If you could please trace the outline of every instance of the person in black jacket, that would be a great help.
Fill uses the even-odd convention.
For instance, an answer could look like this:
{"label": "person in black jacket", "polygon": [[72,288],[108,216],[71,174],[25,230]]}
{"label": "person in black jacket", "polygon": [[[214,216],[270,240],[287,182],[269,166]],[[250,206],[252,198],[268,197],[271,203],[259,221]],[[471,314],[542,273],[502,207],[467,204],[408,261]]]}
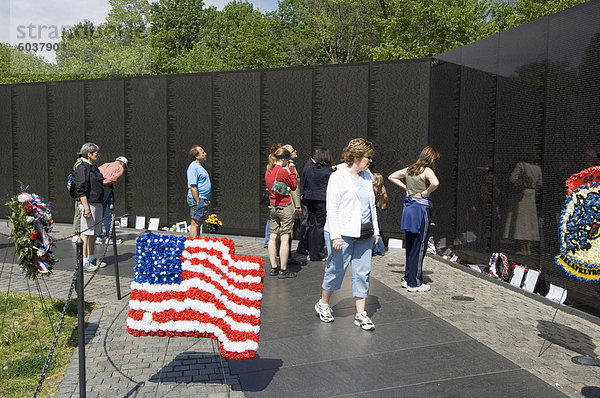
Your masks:
{"label": "person in black jacket", "polygon": [[307,206],[308,212],[308,247],[309,257],[311,261],[326,261],[325,251],[324,228],[326,218],[326,190],[330,175],[333,173],[331,153],[326,149],[322,148],[315,149],[313,158],[306,164],[303,170],[302,181],[302,194]]}
{"label": "person in black jacket", "polygon": [[73,173],[73,183],[75,186],[76,197],[79,202],[79,211],[81,215],[81,236],[83,243],[84,271],[95,271],[99,265],[97,260],[94,254],[95,250],[95,233],[101,233],[102,223],[103,185],[103,177],[96,164],[99,158],[99,147],[93,143],[85,143],[80,150],[82,161],[76,168]]}

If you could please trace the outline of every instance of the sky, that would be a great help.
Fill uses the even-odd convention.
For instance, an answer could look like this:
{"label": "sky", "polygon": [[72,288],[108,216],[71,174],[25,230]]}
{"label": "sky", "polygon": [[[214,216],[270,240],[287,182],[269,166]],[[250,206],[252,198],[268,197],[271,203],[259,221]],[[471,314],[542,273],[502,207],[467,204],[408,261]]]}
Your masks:
{"label": "sky", "polygon": [[[60,33],[63,27],[69,27],[88,19],[96,25],[103,23],[110,9],[109,0],[0,0],[0,42],[29,48],[37,45],[38,49],[35,53],[41,56],[47,61],[54,62],[54,50],[47,51],[47,47],[53,47],[55,43],[60,43]],[[277,10],[277,0],[249,0],[261,12]],[[205,7],[214,6],[219,10],[231,0],[204,0]],[[44,50],[39,49],[43,42]]]}

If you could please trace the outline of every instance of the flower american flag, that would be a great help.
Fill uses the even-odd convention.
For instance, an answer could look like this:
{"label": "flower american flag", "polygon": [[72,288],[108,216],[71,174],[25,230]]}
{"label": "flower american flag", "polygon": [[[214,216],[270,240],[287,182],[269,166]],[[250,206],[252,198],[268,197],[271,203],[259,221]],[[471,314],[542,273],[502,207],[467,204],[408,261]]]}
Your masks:
{"label": "flower american flag", "polygon": [[150,335],[165,336],[208,337],[219,341],[221,356],[232,359],[251,359],[255,357],[258,346],[264,271],[264,261],[261,257],[236,256],[234,243],[231,239],[203,237],[188,238],[148,233],[138,238],[135,272],[131,288],[127,326],[127,331],[137,337]]}

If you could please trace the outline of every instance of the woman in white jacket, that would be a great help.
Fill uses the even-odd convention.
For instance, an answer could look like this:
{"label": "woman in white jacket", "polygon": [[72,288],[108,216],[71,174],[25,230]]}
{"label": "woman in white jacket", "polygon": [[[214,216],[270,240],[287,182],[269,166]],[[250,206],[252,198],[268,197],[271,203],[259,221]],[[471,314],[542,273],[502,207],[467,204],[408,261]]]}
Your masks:
{"label": "woman in white jacket", "polygon": [[365,311],[366,300],[369,292],[369,279],[371,268],[371,254],[372,248],[379,238],[379,233],[371,173],[368,169],[374,152],[372,143],[362,137],[350,141],[341,154],[343,162],[331,176],[327,187],[326,202],[327,216],[324,231],[328,255],[324,275],[321,298],[315,305],[315,309],[322,322],[330,322],[334,320],[329,303],[332,292],[340,289],[348,265],[352,262],[352,284],[356,307],[354,324],[365,330],[373,330],[375,327]]}

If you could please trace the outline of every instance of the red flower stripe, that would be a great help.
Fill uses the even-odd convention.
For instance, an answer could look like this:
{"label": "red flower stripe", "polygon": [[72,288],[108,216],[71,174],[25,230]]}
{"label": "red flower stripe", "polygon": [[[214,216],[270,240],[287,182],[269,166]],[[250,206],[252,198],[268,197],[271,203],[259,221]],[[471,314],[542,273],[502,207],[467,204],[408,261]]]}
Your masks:
{"label": "red flower stripe", "polygon": [[[179,301],[183,301],[187,298],[201,300],[204,293],[211,294],[209,293],[197,288],[191,288],[185,291],[168,291],[156,293],[152,293],[141,290],[133,290],[130,294],[130,299],[133,300],[153,302],[160,302],[166,300],[174,299]],[[219,285],[212,285],[220,291],[222,295],[226,296],[229,301],[242,306],[260,309],[261,307],[261,300],[255,300],[245,299],[226,291]]]}
{"label": "red flower stripe", "polygon": [[129,310],[128,313],[128,317],[136,321],[140,321],[143,319],[143,315],[144,315],[146,311],[144,310]]}
{"label": "red flower stripe", "polygon": [[[238,289],[254,291],[255,292],[262,292],[263,288],[263,284],[255,282],[250,283],[248,282],[238,282],[230,278],[226,277],[224,273],[210,263],[205,265],[205,267],[211,269],[221,277],[221,280],[224,280],[228,285]],[[212,278],[202,273],[186,270],[182,270],[181,275],[182,279],[189,280],[194,278],[198,278],[205,281],[210,283],[216,286],[216,282],[214,282]]]}
{"label": "red flower stripe", "polygon": [[[218,299],[212,294],[195,288],[194,297],[191,297],[188,293],[188,298],[195,299],[201,301],[205,303],[211,303],[219,310],[225,311],[227,316],[231,318],[235,321],[241,323],[246,323],[255,326],[260,325],[260,317],[252,316],[254,315],[241,314],[234,312],[231,310],[226,308],[223,302]],[[143,301],[154,302],[149,300],[137,300]],[[139,311],[145,312],[145,310],[136,310]],[[132,301],[136,298],[131,297]],[[177,301],[183,301],[182,299]],[[135,319],[140,321],[141,319]]]}
{"label": "red flower stripe", "polygon": [[243,342],[249,340],[256,342],[259,342],[259,335],[255,332],[246,332],[232,329],[230,325],[221,318],[216,317],[212,317],[206,313],[200,313],[197,311],[188,309],[179,312],[172,309],[166,311],[153,313],[153,320],[157,322],[163,323],[171,321],[197,321],[203,323],[211,324],[219,328],[227,337],[231,342]]}
{"label": "red flower stripe", "polygon": [[[241,269],[233,267],[228,268],[239,275],[244,276],[264,277],[265,273],[263,268],[255,269]],[[189,261],[191,265],[197,266],[200,265],[211,265],[215,271],[218,270],[220,274],[225,275],[225,273],[219,268],[214,265],[210,260],[204,259],[202,260],[196,257],[192,257]],[[186,261],[186,260],[182,258],[182,263]],[[223,266],[228,266],[228,264],[223,264]]]}
{"label": "red flower stripe", "polygon": [[[171,332],[161,331],[155,332],[153,331],[149,332],[133,329],[128,326],[127,329],[128,333],[136,337],[148,336],[171,337],[179,336],[183,337],[202,338],[210,338],[215,340],[219,339],[211,333],[189,332]],[[256,351],[252,350],[248,350],[243,352],[232,352],[224,350],[222,343],[219,341],[221,355],[225,358],[239,360],[246,359],[252,359],[256,357]]]}
{"label": "red flower stripe", "polygon": [[215,242],[224,244],[225,246],[229,248],[229,250],[228,254],[231,256],[235,255],[235,244],[233,240],[226,238],[221,238],[199,237],[189,237],[185,239],[188,240],[203,240],[209,242]]}

